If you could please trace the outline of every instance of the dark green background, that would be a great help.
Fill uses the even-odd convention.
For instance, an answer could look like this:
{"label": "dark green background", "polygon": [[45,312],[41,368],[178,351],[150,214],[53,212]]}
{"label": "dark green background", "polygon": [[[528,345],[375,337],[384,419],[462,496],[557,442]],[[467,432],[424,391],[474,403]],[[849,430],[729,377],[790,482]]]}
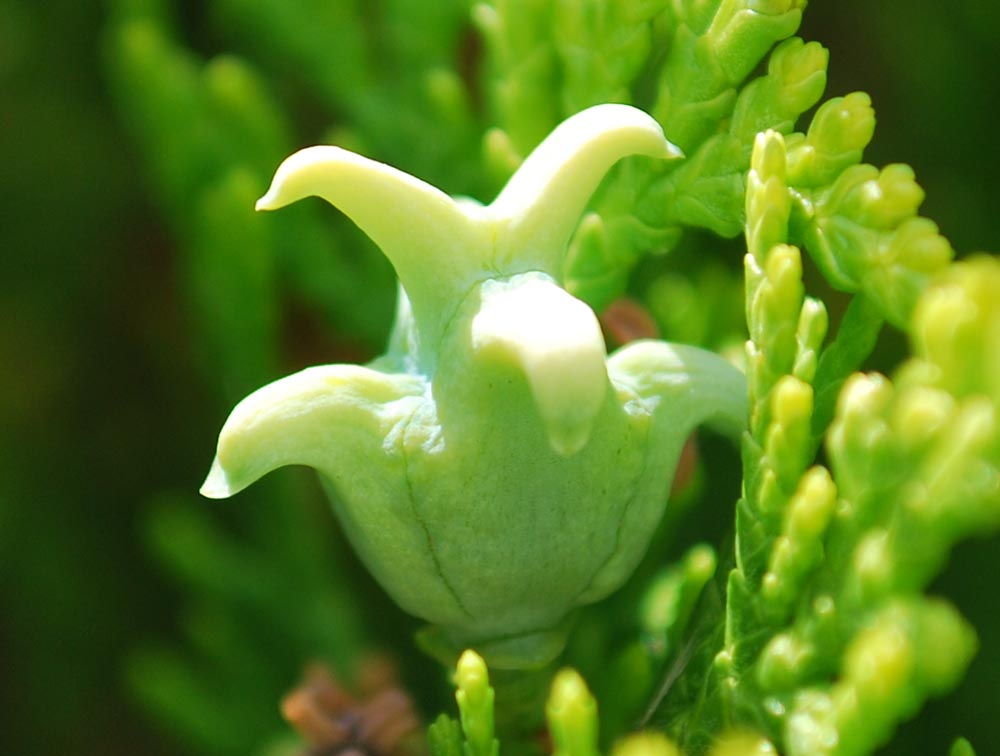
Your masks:
{"label": "dark green background", "polygon": [[[174,248],[148,194],[138,157],[117,120],[103,80],[100,53],[103,9],[93,0],[0,0],[0,608],[0,749],[6,754],[165,754],[182,752],[146,723],[123,685],[123,659],[127,650],[149,637],[169,638],[175,631],[180,590],[155,568],[139,538],[144,506],[156,490],[195,490],[206,470],[222,418],[200,376],[178,287]],[[995,128],[1000,114],[1000,5],[984,0],[845,0],[813,3],[801,34],[831,48],[829,96],[864,88],[872,95],[880,122],[868,161],[911,163],[928,195],[922,213],[936,220],[961,254],[977,249],[1000,250],[1000,159]],[[896,753],[941,754],[953,735],[967,734],[984,754],[1000,752],[1000,622],[998,538],[959,548],[939,586],[978,627],[984,646],[959,694],[931,705],[919,722],[905,726]],[[201,4],[184,2],[191,40],[211,54],[224,35],[203,25]],[[315,360],[327,359],[336,346],[322,342]]]}

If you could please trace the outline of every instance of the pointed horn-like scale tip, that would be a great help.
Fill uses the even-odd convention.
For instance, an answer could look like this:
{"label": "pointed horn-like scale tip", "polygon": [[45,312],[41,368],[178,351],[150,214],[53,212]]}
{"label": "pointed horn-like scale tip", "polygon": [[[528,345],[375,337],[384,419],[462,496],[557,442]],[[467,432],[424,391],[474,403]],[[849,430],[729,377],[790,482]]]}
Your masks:
{"label": "pointed horn-like scale tip", "polygon": [[491,246],[489,228],[475,220],[482,210],[461,204],[431,185],[395,168],[334,146],[317,146],[304,149],[287,158],[279,167],[268,191],[256,204],[257,210],[274,210],[308,196],[318,196],[341,210],[376,243],[392,264],[413,305],[417,320],[441,311],[440,299],[453,297],[467,289],[472,276],[480,270]]}
{"label": "pointed horn-like scale tip", "polygon": [[205,481],[199,490],[200,494],[206,498],[215,499],[225,499],[237,492],[231,484],[224,468],[217,457],[213,461],[210,471]]}
{"label": "pointed horn-like scale tip", "polygon": [[527,250],[537,254],[539,268],[553,275],[559,275],[563,255],[570,236],[593,193],[608,170],[621,158],[632,155],[641,155],[662,159],[682,157],[680,149],[667,141],[659,124],[649,115],[631,106],[615,104],[593,106],[573,116],[562,123],[532,152],[489,208],[490,213],[499,226],[496,259],[498,266],[510,262]]}
{"label": "pointed horn-like scale tip", "polygon": [[209,498],[226,498],[239,492],[269,472],[285,465],[301,464],[316,467],[338,462],[346,446],[363,442],[367,436],[377,448],[384,436],[382,410],[384,405],[408,395],[421,395],[423,388],[412,376],[388,375],[366,368],[350,365],[332,365],[310,368],[274,382],[254,392],[236,406],[221,431],[215,460],[200,493]]}
{"label": "pointed horn-like scale tip", "polygon": [[472,323],[472,345],[476,352],[514,361],[525,375],[554,450],[568,457],[581,450],[589,439],[593,424],[604,403],[609,384],[605,363],[606,353],[603,338],[597,318],[587,305],[571,296],[546,277],[539,274],[525,274],[503,282],[489,282],[483,286],[481,308]]}
{"label": "pointed horn-like scale tip", "polygon": [[641,397],[655,400],[654,421],[666,435],[676,435],[681,443],[690,430],[704,422],[727,434],[737,437],[746,429],[749,411],[745,375],[719,354],[696,347],[653,340],[641,340],[619,349],[608,360],[607,365],[612,381],[629,387]]}

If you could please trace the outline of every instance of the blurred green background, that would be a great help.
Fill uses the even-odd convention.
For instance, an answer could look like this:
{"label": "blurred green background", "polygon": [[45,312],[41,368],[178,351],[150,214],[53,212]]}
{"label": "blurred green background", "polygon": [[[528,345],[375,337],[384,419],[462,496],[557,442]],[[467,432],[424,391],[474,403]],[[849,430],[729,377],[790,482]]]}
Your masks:
{"label": "blurred green background", "polygon": [[[184,231],[163,212],[171,199],[152,195],[151,171],[109,94],[108,7],[92,0],[0,0],[0,436],[0,750],[9,754],[197,754],[189,724],[165,729],[145,715],[151,700],[170,691],[209,707],[239,697],[244,685],[279,690],[290,685],[307,649],[346,659],[365,646],[396,645],[408,656],[403,672],[432,704],[442,701],[442,677],[410,651],[407,636],[415,625],[392,608],[345,551],[309,477],[291,474],[245,501],[191,503],[211,460],[217,431],[231,403],[260,382],[312,363],[365,359],[373,354],[390,317],[392,283],[381,261],[348,261],[358,279],[373,282],[373,291],[354,295],[359,312],[338,314],[302,282],[292,291],[267,292],[273,307],[259,324],[241,321],[240,291],[219,283],[226,266],[199,268],[178,250]],[[801,33],[831,49],[829,96],[863,88],[872,95],[880,122],[868,161],[911,163],[928,195],[922,213],[936,221],[960,254],[979,249],[1000,250],[1000,156],[995,137],[1000,110],[1000,5],[982,0],[846,0],[812,4]],[[996,601],[999,539],[960,548],[939,584],[979,630],[983,648],[961,690],[904,728],[896,753],[943,753],[935,744],[964,733],[987,754],[1000,745],[1000,607]],[[179,40],[203,58],[234,50],[258,64],[292,115],[292,147],[311,141],[344,118],[304,89],[279,51],[254,48],[252,28],[233,29],[208,1],[179,0],[173,4]],[[200,663],[217,666],[221,655],[246,678],[231,678],[231,690],[206,690],[191,680],[171,677],[170,651],[183,637],[201,639]],[[262,347],[242,360],[215,353],[204,302],[221,290],[220,318],[229,307],[247,339],[271,332],[277,354]],[[277,711],[220,707],[215,717],[219,730],[202,739],[255,741],[277,728]],[[204,568],[221,582],[206,586],[203,575],[185,583],[176,544],[216,560]],[[250,174],[230,178],[252,198],[282,154],[265,154]],[[337,573],[342,576],[317,606],[299,607],[295,595]],[[273,624],[247,631],[230,627],[234,617],[257,622],[261,606],[275,606]],[[212,595],[239,595],[227,620],[214,615]],[[336,592],[344,585],[371,600],[349,610]],[[336,33],[336,12],[318,18],[311,34]],[[273,498],[302,500],[301,508],[268,507],[268,494],[284,486]],[[890,335],[881,367],[888,368],[899,345]],[[273,548],[271,562],[255,563],[254,547]],[[258,281],[252,266],[239,271],[241,285]],[[146,673],[162,681],[155,691],[136,681]],[[266,572],[272,562],[292,563],[283,573]],[[245,579],[228,582],[220,563]],[[307,548],[291,534],[310,530]],[[195,278],[207,291],[201,299],[190,284]],[[354,233],[331,224],[331,235]],[[291,633],[296,647],[281,647]]]}

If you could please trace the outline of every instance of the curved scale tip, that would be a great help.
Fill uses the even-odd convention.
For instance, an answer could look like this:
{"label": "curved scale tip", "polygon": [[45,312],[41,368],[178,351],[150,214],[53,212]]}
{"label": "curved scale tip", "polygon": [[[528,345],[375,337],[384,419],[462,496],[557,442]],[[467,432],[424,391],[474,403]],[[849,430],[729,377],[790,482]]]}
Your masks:
{"label": "curved scale tip", "polygon": [[283,206],[282,204],[277,201],[277,194],[272,188],[267,193],[257,200],[255,204],[255,211],[265,211],[277,209]]}
{"label": "curved scale tip", "polygon": [[650,115],[634,107],[620,104],[605,104],[589,108],[565,120],[529,155],[490,207],[491,214],[502,227],[498,238],[497,261],[502,264],[525,250],[534,250],[543,268],[553,274],[561,270],[561,259],[568,241],[592,195],[609,169],[619,160],[630,155],[641,155],[661,159],[682,157],[681,151],[667,140],[659,123]]}
{"label": "curved scale tip", "polygon": [[255,210],[262,211],[279,209],[307,196],[313,195],[322,196],[325,180],[331,170],[337,170],[337,166],[350,166],[358,164],[357,155],[336,146],[314,146],[301,149],[282,161],[275,173],[267,191],[255,204]]}
{"label": "curved scale tip", "polygon": [[579,195],[585,203],[604,174],[617,160],[630,155],[641,155],[658,159],[680,158],[684,153],[666,139],[661,126],[652,116],[634,107],[621,104],[604,104],[591,107],[572,116],[557,126],[527,158],[491,206],[500,215],[521,213],[553,188]]}
{"label": "curved scale tip", "polygon": [[200,494],[206,498],[215,499],[225,499],[237,493],[239,489],[234,488],[231,484],[225,470],[217,457],[213,461],[211,468],[205,481],[199,490]]}
{"label": "curved scale tip", "polygon": [[335,146],[312,146],[301,150],[286,158],[277,169],[269,189],[256,203],[256,210],[275,210],[309,196],[320,197],[339,209],[373,240],[392,264],[411,300],[416,320],[433,324],[442,302],[465,292],[482,266],[492,244],[491,229],[480,221],[484,211],[466,201],[459,202],[426,182],[390,166]]}
{"label": "curved scale tip", "polygon": [[422,380],[403,374],[383,373],[377,370],[351,365],[331,365],[309,368],[266,385],[248,396],[235,407],[221,430],[214,463],[200,491],[205,497],[218,499],[232,496],[273,470],[288,465],[305,465],[321,469],[342,459],[366,444],[379,448],[387,431],[413,408],[411,404],[397,400],[421,395],[425,389]]}
{"label": "curved scale tip", "polygon": [[608,370],[614,384],[628,386],[644,400],[653,402],[656,432],[679,450],[688,434],[695,426],[705,423],[737,439],[747,427],[749,412],[745,375],[720,355],[701,348],[652,340],[640,340],[617,350],[608,360]]}

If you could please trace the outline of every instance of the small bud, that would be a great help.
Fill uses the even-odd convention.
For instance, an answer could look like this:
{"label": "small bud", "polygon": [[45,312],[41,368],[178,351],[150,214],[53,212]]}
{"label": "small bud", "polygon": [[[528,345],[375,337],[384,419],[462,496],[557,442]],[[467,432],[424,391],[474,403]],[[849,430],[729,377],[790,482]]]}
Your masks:
{"label": "small bud", "polygon": [[917,615],[915,648],[917,663],[917,675],[921,685],[934,694],[941,694],[948,691],[958,683],[979,646],[975,631],[953,606],[942,600],[930,598],[922,601]]}
{"label": "small bud", "polygon": [[589,212],[583,217],[572,238],[567,253],[565,267],[568,292],[593,306],[598,311],[604,309],[625,290],[626,278],[612,254],[613,246],[609,240],[609,229],[603,218],[597,212]]}
{"label": "small bud", "polygon": [[890,430],[883,417],[894,395],[892,384],[883,376],[876,374],[855,374],[848,378],[840,392],[835,418],[827,435],[827,446],[842,495],[849,499],[867,489],[870,483],[865,474],[871,467],[874,455],[885,442]]}
{"label": "small bud", "polygon": [[834,703],[829,693],[815,689],[807,689],[797,694],[787,721],[785,739],[788,752],[794,754],[830,754],[832,746],[840,742],[840,736],[835,718]]}
{"label": "small bud", "polygon": [[892,409],[891,422],[896,436],[904,447],[909,450],[918,449],[939,433],[951,416],[955,407],[955,402],[952,396],[944,391],[923,387],[914,387],[904,391],[900,391]]}
{"label": "small bud", "polygon": [[878,374],[865,374],[857,373],[848,378],[840,394],[837,411],[838,417],[845,423],[851,423],[856,419],[862,423],[871,418],[880,416],[892,398],[893,390],[891,385],[885,377]]}
{"label": "small bud", "polygon": [[546,708],[547,719],[554,746],[553,752],[554,756],[598,756],[597,738],[598,734],[597,709],[596,703],[582,678],[574,669],[564,669],[555,676]]}
{"label": "small bud", "polygon": [[801,38],[795,37],[785,41],[772,52],[768,64],[769,74],[777,78],[780,83],[780,103],[783,112],[798,115],[813,106],[821,96],[826,85],[826,73],[829,57],[829,51],[816,41],[805,43]]}
{"label": "small bud", "polygon": [[751,158],[751,168],[747,179],[746,212],[747,241],[750,254],[764,260],[769,249],[787,240],[787,227],[791,204],[785,179],[786,165],[784,140],[780,134],[773,130],[757,134]]}
{"label": "small bud", "polygon": [[713,667],[717,675],[721,678],[729,678],[732,673],[734,662],[731,648],[726,648],[716,654],[713,660]]}
{"label": "small bud", "polygon": [[789,493],[796,484],[806,462],[802,452],[809,447],[810,425],[813,406],[813,394],[812,387],[791,375],[784,375],[776,384],[771,395],[771,413],[772,419],[765,442],[765,453],[768,464],[776,471],[783,489]]}
{"label": "small bud", "polygon": [[801,22],[804,0],[723,0],[704,37],[705,42],[729,83],[742,82],[775,43],[794,34]]}
{"label": "small bud", "polygon": [[844,669],[845,682],[856,690],[860,705],[884,703],[889,699],[899,696],[908,684],[913,670],[915,658],[913,645],[899,616],[894,612],[884,612],[875,625],[860,632],[845,652]]}
{"label": "small bud", "polygon": [[470,117],[470,104],[464,83],[454,71],[443,67],[435,67],[425,75],[425,85],[427,92],[437,111],[445,122],[461,125],[467,123]]}
{"label": "small bud", "polygon": [[715,743],[710,751],[708,756],[779,756],[773,744],[758,734],[747,732],[737,732],[724,735]]}
{"label": "small bud", "polygon": [[491,46],[496,46],[501,32],[501,26],[502,22],[498,12],[489,2],[477,2],[472,7],[470,15],[472,22],[479,31],[491,44]]}
{"label": "small bud", "polygon": [[938,375],[936,384],[960,397],[980,393],[990,397],[995,407],[1000,408],[1000,348],[996,347],[1000,328],[1000,261],[986,257],[978,257],[954,265],[923,295],[916,307],[913,318],[914,349],[918,356],[933,366]]}
{"label": "small bud", "polygon": [[823,104],[816,113],[809,128],[806,138],[790,155],[789,175],[792,185],[803,187],[818,187],[829,183],[842,173],[844,169],[859,162],[864,150],[874,134],[875,117],[869,96],[862,92],[855,92],[844,97],[834,98]]}
{"label": "small bud", "polygon": [[[776,294],[780,297],[791,297],[798,300],[801,290],[801,280],[802,276],[801,255],[795,247],[782,245],[773,250],[768,256],[766,267],[767,276],[773,287]],[[797,316],[800,305],[796,300],[794,309]]]}
{"label": "small bud", "polygon": [[484,161],[491,174],[501,179],[505,180],[514,173],[523,161],[523,157],[515,147],[509,133],[499,128],[491,128],[485,134],[483,143]]}
{"label": "small bud", "polygon": [[472,650],[466,650],[459,659],[455,675],[455,681],[458,687],[456,698],[459,707],[462,728],[467,746],[465,756],[497,756],[499,748],[498,740],[494,737],[494,689],[490,686],[486,664],[482,658]]}
{"label": "small bud", "polygon": [[463,746],[461,729],[457,721],[443,713],[427,728],[428,743],[431,756],[463,756]]}
{"label": "small bud", "polygon": [[949,756],[976,756],[976,753],[971,744],[966,738],[958,738],[953,744],[949,752]]}
{"label": "small bud", "polygon": [[786,428],[790,428],[808,420],[812,410],[812,386],[788,374],[776,384],[772,397],[772,411],[775,422]]}
{"label": "small bud", "polygon": [[808,676],[810,663],[816,657],[816,650],[810,645],[788,633],[781,633],[774,636],[763,650],[757,664],[757,679],[762,688],[770,693],[794,689],[800,680]]}
{"label": "small bud", "polygon": [[774,176],[783,182],[786,178],[786,159],[784,139],[780,133],[773,131],[766,131],[757,135],[751,157],[751,170],[762,182]]}
{"label": "small bud", "polygon": [[836,502],[836,487],[826,468],[816,466],[803,476],[796,494],[789,506],[788,533],[798,539],[807,538],[819,540],[827,527],[833,514]]}
{"label": "small bud", "polygon": [[760,474],[760,481],[757,493],[758,506],[762,514],[774,518],[779,517],[787,503],[787,495],[783,489],[774,467],[765,467]]}
{"label": "small bud", "polygon": [[867,533],[856,547],[853,556],[852,565],[859,589],[866,600],[875,600],[889,592],[894,575],[896,564],[888,532],[881,529],[873,529]]}
{"label": "small bud", "polygon": [[655,654],[661,657],[672,652],[673,648],[668,648],[668,640],[679,635],[705,585],[715,573],[716,558],[714,551],[706,545],[697,545],[689,551],[680,565],[674,564],[660,572],[653,580],[643,597],[639,609],[639,620],[644,638]]}
{"label": "small bud", "polygon": [[890,258],[896,260],[908,269],[928,274],[935,273],[945,267],[951,260],[954,254],[949,242],[939,233],[936,223],[925,218],[913,218],[904,222],[893,237],[889,253]]}
{"label": "small bud", "polygon": [[912,168],[904,164],[893,164],[883,168],[876,181],[866,183],[859,191],[856,201],[858,205],[857,217],[860,222],[870,228],[889,229],[896,227],[904,220],[916,214],[917,209],[924,199],[924,192],[916,182]]}
{"label": "small bud", "polygon": [[805,382],[812,383],[814,377],[820,351],[827,332],[828,324],[828,317],[826,308],[822,301],[810,297],[806,297],[801,308],[796,337],[798,347],[793,373],[796,377]]}
{"label": "small bud", "polygon": [[658,732],[640,732],[629,736],[616,744],[612,752],[612,756],[684,756],[677,746],[664,735]]}
{"label": "small bud", "polygon": [[823,538],[836,506],[836,488],[825,468],[815,467],[803,476],[795,493],[787,505],[781,535],[776,540],[769,558],[768,570],[762,583],[762,591],[774,615],[779,618],[786,617],[795,598],[799,595],[803,582],[822,561],[824,555]]}
{"label": "small bud", "polygon": [[765,279],[756,291],[752,291],[748,305],[750,309],[748,320],[750,327],[750,336],[762,349],[774,378],[791,372],[796,358],[797,348],[795,327],[799,317],[803,294],[801,255],[795,247],[782,244],[771,249],[764,266]]}

